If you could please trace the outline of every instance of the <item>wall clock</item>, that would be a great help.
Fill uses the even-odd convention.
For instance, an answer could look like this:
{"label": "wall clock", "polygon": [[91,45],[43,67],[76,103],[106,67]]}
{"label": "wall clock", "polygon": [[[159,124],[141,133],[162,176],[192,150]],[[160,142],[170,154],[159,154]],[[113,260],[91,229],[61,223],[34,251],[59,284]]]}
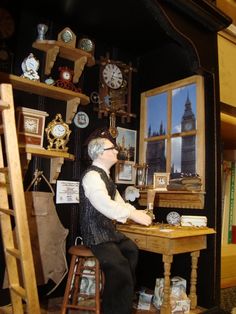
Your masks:
{"label": "wall clock", "polygon": [[98,111],[98,117],[100,118],[105,117],[109,115],[109,122],[110,124],[109,129],[111,134],[114,138],[118,135],[115,124],[117,115],[121,117],[121,123],[130,122],[131,117],[137,116],[131,112],[131,102],[132,80],[132,75],[136,70],[132,67],[131,63],[127,64],[121,61],[117,60],[110,60],[108,53],[106,57],[100,57],[99,66],[99,92],[92,92],[90,97],[95,106],[94,110]]}
{"label": "wall clock", "polygon": [[66,123],[62,120],[62,116],[59,112],[55,117],[47,126],[45,130],[49,144],[47,147],[48,150],[67,151],[69,147],[66,147],[67,142],[68,143],[71,132],[67,123]]}
{"label": "wall clock", "polygon": [[123,75],[121,70],[117,65],[112,63],[108,63],[108,65],[107,63],[103,69],[102,74],[102,75],[104,82],[107,86],[113,89],[117,89],[121,87],[123,80]]}
{"label": "wall clock", "polygon": [[16,118],[18,137],[19,146],[33,146],[43,148],[43,142],[45,122],[45,118],[49,115],[47,112],[24,107],[17,107],[16,112]]}

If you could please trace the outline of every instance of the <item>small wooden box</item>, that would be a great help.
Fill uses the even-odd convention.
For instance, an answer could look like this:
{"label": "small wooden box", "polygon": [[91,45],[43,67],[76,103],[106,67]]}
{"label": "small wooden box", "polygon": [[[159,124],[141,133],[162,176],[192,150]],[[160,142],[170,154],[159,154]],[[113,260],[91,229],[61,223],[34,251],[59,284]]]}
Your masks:
{"label": "small wooden box", "polygon": [[16,112],[16,120],[18,136],[18,142],[20,147],[25,146],[31,146],[36,147],[43,148],[43,144],[45,124],[45,119],[48,115],[48,113],[46,112],[24,107],[17,107]]}

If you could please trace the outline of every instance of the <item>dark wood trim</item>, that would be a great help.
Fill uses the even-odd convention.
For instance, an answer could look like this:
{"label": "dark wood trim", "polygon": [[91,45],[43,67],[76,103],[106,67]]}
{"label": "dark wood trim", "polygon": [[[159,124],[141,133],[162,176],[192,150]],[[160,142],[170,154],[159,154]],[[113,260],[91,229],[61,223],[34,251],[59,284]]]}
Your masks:
{"label": "dark wood trim", "polygon": [[222,113],[228,114],[236,117],[236,107],[232,106],[222,102],[220,102],[220,109]]}
{"label": "dark wood trim", "polygon": [[177,0],[179,1],[173,0],[164,0],[169,3],[180,11],[181,11],[190,16],[194,20],[201,23],[204,27],[211,31],[216,32],[228,27],[232,23],[232,19],[227,15],[210,2],[206,0]]}

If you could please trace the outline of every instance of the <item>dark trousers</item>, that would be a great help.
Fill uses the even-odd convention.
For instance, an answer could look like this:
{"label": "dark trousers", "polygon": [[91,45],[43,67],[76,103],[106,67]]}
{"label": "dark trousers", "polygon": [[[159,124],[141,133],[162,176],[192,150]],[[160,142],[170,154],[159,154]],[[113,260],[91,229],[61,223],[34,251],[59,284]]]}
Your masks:
{"label": "dark trousers", "polygon": [[119,242],[109,242],[90,247],[92,251],[99,261],[105,277],[105,284],[102,296],[102,314],[132,314],[132,307],[135,283],[135,271],[138,259],[138,249],[135,243],[126,237]]}

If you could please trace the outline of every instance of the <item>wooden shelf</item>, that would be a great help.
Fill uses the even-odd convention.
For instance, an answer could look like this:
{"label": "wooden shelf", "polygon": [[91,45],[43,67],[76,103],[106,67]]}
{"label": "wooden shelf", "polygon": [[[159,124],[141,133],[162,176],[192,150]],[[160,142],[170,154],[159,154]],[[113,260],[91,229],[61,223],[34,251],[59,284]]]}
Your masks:
{"label": "wooden shelf", "polygon": [[37,49],[46,52],[45,73],[47,75],[49,75],[56,59],[58,55],[59,56],[66,59],[74,62],[74,71],[73,82],[76,83],[78,82],[83,70],[85,65],[92,66],[96,63],[93,55],[87,52],[80,49],[71,47],[61,42],[53,40],[43,40],[34,42],[32,46]]}
{"label": "wooden shelf", "polygon": [[50,183],[56,183],[56,181],[61,171],[61,168],[63,164],[65,159],[68,160],[75,160],[75,159],[74,155],[64,152],[52,150],[48,150],[43,148],[37,148],[29,146],[25,147],[21,147],[19,148],[21,160],[22,170],[23,174],[25,173],[32,158],[32,156],[36,156],[46,158],[50,158]]}
{"label": "wooden shelf", "polygon": [[87,105],[90,101],[89,97],[81,93],[76,92],[61,88],[61,87],[52,86],[42,82],[34,81],[18,76],[11,74],[0,72],[0,82],[12,84],[13,88],[15,89],[34,94],[67,102],[66,121],[67,123],[71,123],[74,116],[77,110],[79,104],[83,105]]}
{"label": "wooden shelf", "polygon": [[[154,193],[153,198],[154,206],[156,207],[179,208],[190,208],[203,209],[204,207],[204,200],[205,192],[183,191],[159,191],[151,190],[152,193]],[[146,204],[150,202],[147,198],[148,196],[149,190],[141,190],[140,193],[139,205],[142,206],[146,206],[148,205]]]}

